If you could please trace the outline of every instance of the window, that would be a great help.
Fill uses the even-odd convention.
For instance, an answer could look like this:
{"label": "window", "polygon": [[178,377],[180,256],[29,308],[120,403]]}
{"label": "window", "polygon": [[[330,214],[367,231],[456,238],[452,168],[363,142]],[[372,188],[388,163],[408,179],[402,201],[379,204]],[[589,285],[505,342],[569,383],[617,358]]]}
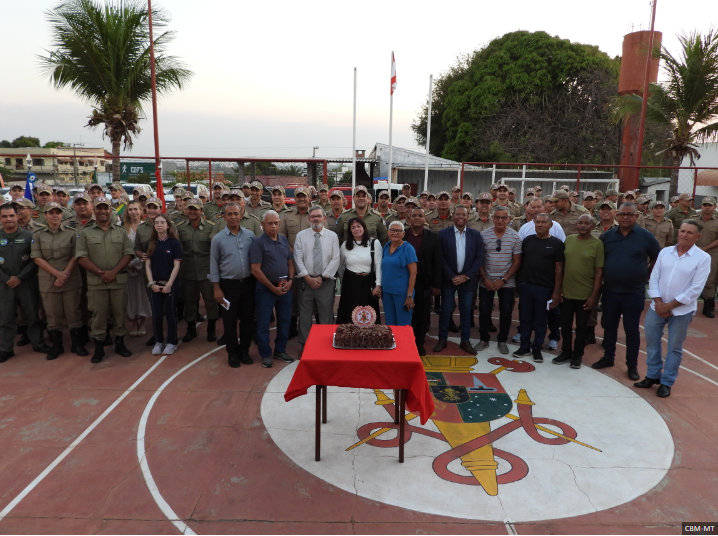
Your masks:
{"label": "window", "polygon": [[44,166],[44,158],[36,158],[32,160],[33,162],[33,166]]}
{"label": "window", "polygon": [[11,165],[11,159],[9,158],[5,158],[4,162],[6,167]]}

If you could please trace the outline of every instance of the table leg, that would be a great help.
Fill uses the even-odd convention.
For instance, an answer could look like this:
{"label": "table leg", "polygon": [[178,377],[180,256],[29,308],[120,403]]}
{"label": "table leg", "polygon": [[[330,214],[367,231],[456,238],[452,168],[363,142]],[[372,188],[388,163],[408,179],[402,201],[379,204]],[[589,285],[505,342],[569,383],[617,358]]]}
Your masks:
{"label": "table leg", "polygon": [[405,414],[405,406],[406,390],[402,389],[398,391],[400,395],[399,416],[399,462],[404,464],[404,448],[405,426],[406,421]]}
{"label": "table leg", "polygon": [[397,424],[400,422],[399,415],[398,416],[399,408],[399,402],[400,390],[396,389],[393,390],[394,398],[394,411],[395,409],[394,418],[394,423]]}
{"label": "table leg", "polygon": [[327,386],[322,386],[322,423],[325,424],[327,423]]}
{"label": "table leg", "polygon": [[321,432],[321,421],[322,399],[322,386],[318,385],[314,388],[316,388],[316,411],[315,434],[315,461],[320,461],[320,454]]}

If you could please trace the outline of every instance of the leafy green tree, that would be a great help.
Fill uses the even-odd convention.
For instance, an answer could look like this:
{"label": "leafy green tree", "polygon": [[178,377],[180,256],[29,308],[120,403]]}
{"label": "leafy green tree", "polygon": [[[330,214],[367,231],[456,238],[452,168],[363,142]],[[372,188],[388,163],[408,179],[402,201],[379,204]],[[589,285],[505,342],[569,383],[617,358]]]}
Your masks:
{"label": "leafy green tree", "polygon": [[[680,56],[676,57],[663,47],[658,53],[667,81],[650,85],[646,116],[647,128],[650,123],[667,128],[670,132],[659,153],[670,159],[673,166],[680,166],[685,157],[689,157],[692,166],[700,156],[696,143],[718,139],[718,31],[710,30],[705,36],[698,32],[678,36],[681,47]],[[614,119],[625,120],[641,111],[642,96],[633,94],[620,97],[615,100]],[[678,194],[678,169],[671,170],[670,196]]]}
{"label": "leafy green tree", "polygon": [[[581,162],[602,163],[615,161],[618,151],[617,129],[611,122],[606,107],[616,90],[620,63],[617,57],[613,59],[593,46],[575,43],[540,32],[519,31],[506,34],[469,55],[459,57],[454,66],[437,78],[433,92],[431,153],[461,161],[489,161],[493,160],[559,162]],[[417,143],[425,146],[426,110],[425,104],[412,126]]]}
{"label": "leafy green tree", "polygon": [[68,146],[70,145],[60,141],[52,141],[45,143],[43,147],[47,148],[70,147]]}
{"label": "leafy green tree", "polygon": [[2,140],[1,142],[0,140],[0,148],[12,148],[12,144],[10,141],[6,140]]}
{"label": "leafy green tree", "polygon": [[130,181],[135,183],[142,184],[150,184],[152,181],[152,177],[147,173],[140,173],[135,176],[130,177]]}
{"label": "leafy green tree", "polygon": [[[57,89],[69,88],[92,107],[92,116],[86,126],[93,128],[100,125],[112,144],[112,154],[116,157],[120,155],[120,146],[123,142],[125,150],[132,148],[134,138],[141,130],[138,122],[144,118],[142,103],[151,100],[150,47],[147,4],[138,0],[126,0],[120,3],[107,3],[90,0],[67,0],[46,13],[52,26],[54,49],[40,59],[43,70]],[[157,90],[160,95],[176,89],[183,89],[193,73],[176,58],[167,54],[167,46],[174,36],[174,31],[155,34],[156,78]],[[153,8],[153,24],[156,30],[163,28],[169,20],[169,13]],[[113,161],[113,180],[120,180],[120,161],[117,157]]]}
{"label": "leafy green tree", "polygon": [[39,148],[41,146],[39,138],[31,137],[23,135],[17,138],[12,141],[12,147],[14,148],[35,147]]}

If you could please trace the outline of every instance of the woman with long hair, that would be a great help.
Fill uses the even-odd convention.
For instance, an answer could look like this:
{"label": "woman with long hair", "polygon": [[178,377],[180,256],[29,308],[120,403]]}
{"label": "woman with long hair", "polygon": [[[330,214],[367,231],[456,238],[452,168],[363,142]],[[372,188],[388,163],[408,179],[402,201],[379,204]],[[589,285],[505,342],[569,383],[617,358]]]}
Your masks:
{"label": "woman with long hair", "polygon": [[[148,285],[152,291],[151,299],[154,337],[156,342],[152,351],[152,355],[159,355],[163,353],[170,355],[176,350],[178,342],[176,304],[180,291],[177,279],[182,258],[182,247],[175,230],[167,217],[163,214],[159,214],[155,219],[152,233],[150,239],[147,243],[147,258],[145,266],[148,280]],[[167,345],[164,344],[163,323],[166,315],[168,330]]]}
{"label": "woman with long hair", "polygon": [[[144,336],[146,332],[145,325],[146,319],[152,316],[151,308],[142,275],[143,264],[140,258],[135,257],[126,268],[129,276],[126,291],[128,295],[127,317],[131,323],[130,336]],[[128,234],[130,241],[134,244],[137,228],[143,220],[142,216],[144,211],[141,205],[133,201],[128,203],[124,211],[123,225]]]}
{"label": "woman with long hair", "polygon": [[124,191],[120,194],[119,198],[119,203],[114,207],[116,211],[117,215],[121,221],[124,221],[124,217],[126,210],[129,205],[129,196]]}
{"label": "woman with long hair", "polygon": [[361,218],[355,217],[348,221],[350,236],[341,246],[339,271],[342,283],[340,300],[337,313],[337,324],[351,323],[351,313],[358,306],[372,306],[377,314],[377,324],[380,324],[379,298],[382,292],[382,272],[381,268],[382,250],[379,240],[371,238],[366,225]]}

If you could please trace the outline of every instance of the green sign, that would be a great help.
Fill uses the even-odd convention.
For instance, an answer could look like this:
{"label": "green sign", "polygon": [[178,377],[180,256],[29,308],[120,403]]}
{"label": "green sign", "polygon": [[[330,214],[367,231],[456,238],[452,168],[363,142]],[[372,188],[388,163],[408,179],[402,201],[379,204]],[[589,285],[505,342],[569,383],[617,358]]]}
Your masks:
{"label": "green sign", "polygon": [[155,173],[155,163],[143,162],[121,162],[121,176],[120,178],[121,182],[131,182],[131,178],[143,173],[145,173],[153,177]]}

